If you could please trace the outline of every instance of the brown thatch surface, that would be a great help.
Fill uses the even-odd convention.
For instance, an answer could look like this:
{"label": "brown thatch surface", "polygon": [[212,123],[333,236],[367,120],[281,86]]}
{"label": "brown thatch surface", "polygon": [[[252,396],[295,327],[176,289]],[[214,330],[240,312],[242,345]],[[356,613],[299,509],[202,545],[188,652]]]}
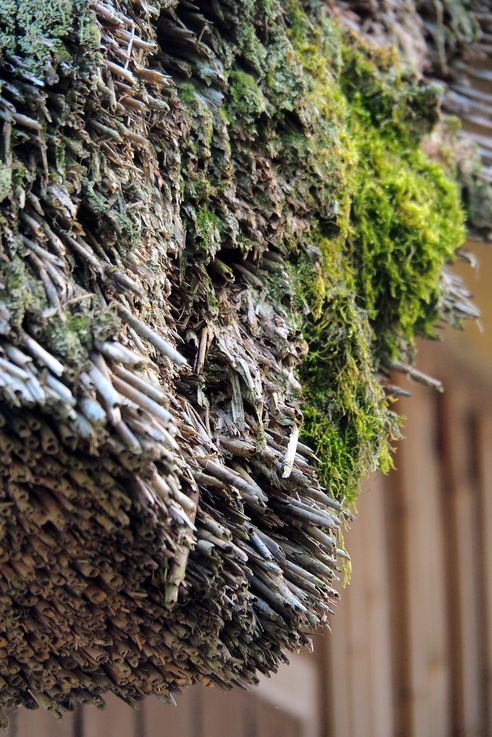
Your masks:
{"label": "brown thatch surface", "polygon": [[[133,705],[147,693],[166,697],[195,681],[227,687],[255,683],[257,672],[270,673],[329,616],[340,571],[340,525],[347,516],[346,497],[321,483],[319,458],[299,437],[302,423],[300,369],[309,346],[285,305],[294,300],[285,272],[302,263],[320,265],[321,253],[309,239],[311,214],[316,211],[318,244],[337,226],[338,203],[324,177],[332,163],[324,147],[316,158],[303,141],[315,138],[318,112],[296,117],[296,88],[282,80],[295,101],[278,116],[248,84],[255,61],[239,58],[233,103],[226,116],[220,106],[227,89],[224,71],[245,8],[233,0],[160,0],[157,7],[146,0],[0,1],[2,160],[0,174],[2,241],[0,299],[0,459],[1,465],[0,584],[0,705],[43,706],[58,714],[80,701],[100,704],[109,689]],[[391,367],[433,384],[405,362],[411,359],[410,335],[398,332],[383,285],[381,321],[336,291],[325,321],[332,343],[317,348],[333,371],[325,376],[323,390],[342,389],[323,409],[328,421],[363,438],[367,417],[375,419],[369,444],[357,438],[359,457],[342,478],[347,452],[340,442],[333,451],[334,487],[355,485],[361,472],[375,465],[392,419],[381,388]],[[429,267],[431,287],[412,303],[422,324],[474,314],[462,285],[447,275],[437,290],[441,262],[451,255],[461,232],[460,214],[451,211],[447,245]],[[412,82],[408,99],[422,102],[422,118],[408,124],[425,130],[435,113],[434,98]],[[264,44],[275,32],[264,2],[249,4],[259,14],[255,32]],[[257,144],[248,116],[252,110],[278,137]],[[397,360],[379,346],[394,332],[400,353]],[[436,175],[445,197],[454,203],[454,190]],[[349,327],[329,319],[335,313],[353,320]],[[281,159],[288,140],[297,157]],[[184,113],[188,96],[193,96],[194,116]],[[209,198],[215,211],[197,205]],[[210,196],[211,180],[221,183]],[[343,353],[350,339],[356,348]]]}

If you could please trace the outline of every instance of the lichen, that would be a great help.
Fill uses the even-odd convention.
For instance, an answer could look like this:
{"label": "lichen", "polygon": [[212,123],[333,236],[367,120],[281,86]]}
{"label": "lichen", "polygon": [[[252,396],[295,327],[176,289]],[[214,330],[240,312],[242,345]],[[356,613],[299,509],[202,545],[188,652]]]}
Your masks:
{"label": "lichen", "polygon": [[203,207],[196,212],[195,221],[195,233],[198,243],[201,243],[201,249],[211,257],[212,257],[220,250],[221,240],[222,224],[219,218],[212,212]]}
{"label": "lichen", "polygon": [[266,105],[261,88],[258,85],[253,75],[239,70],[235,70],[229,74],[229,104],[227,109],[232,123],[240,121],[242,125],[256,121],[257,117],[266,111]]}
{"label": "lichen", "polygon": [[0,164],[0,202],[7,198],[11,192],[12,182],[12,172],[11,168]]}
{"label": "lichen", "polygon": [[100,37],[88,5],[84,0],[53,0],[49,4],[42,0],[0,0],[0,54],[15,53],[25,60],[26,68],[30,73],[44,77],[55,61],[73,62],[73,57],[67,43],[75,41],[82,44],[81,49],[88,52],[98,49]]}
{"label": "lichen", "polygon": [[26,314],[30,312],[35,313],[47,307],[47,300],[42,286],[30,271],[26,264],[20,257],[16,256],[2,270],[2,280],[0,284],[0,299],[6,306],[9,311],[11,324],[20,328],[24,321]]}
{"label": "lichen", "polygon": [[93,339],[93,317],[88,314],[73,314],[67,311],[61,319],[52,320],[43,327],[38,336],[46,347],[58,358],[62,359],[63,362],[78,372],[82,371],[85,367],[88,351],[92,347]]}

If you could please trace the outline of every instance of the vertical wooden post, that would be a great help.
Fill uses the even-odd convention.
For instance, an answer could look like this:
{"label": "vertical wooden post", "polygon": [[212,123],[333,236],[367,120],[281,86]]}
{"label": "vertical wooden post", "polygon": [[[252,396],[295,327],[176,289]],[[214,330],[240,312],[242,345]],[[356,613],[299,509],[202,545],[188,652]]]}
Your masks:
{"label": "vertical wooden post", "polygon": [[492,416],[486,417],[482,415],[477,424],[476,438],[479,469],[480,496],[479,511],[481,533],[480,537],[482,565],[481,570],[482,587],[484,652],[483,671],[484,732],[487,737],[492,737]]}
{"label": "vertical wooden post", "polygon": [[392,657],[394,717],[395,737],[411,737],[412,725],[410,659],[409,618],[408,553],[406,542],[406,499],[402,479],[399,473],[393,471],[384,481],[386,504],[386,526],[388,545],[388,567],[390,602],[390,636]]}
{"label": "vertical wooden post", "polygon": [[452,628],[450,647],[452,652],[454,720],[453,726],[455,733],[477,737],[484,735],[483,722],[484,709],[482,684],[483,664],[483,644],[482,621],[480,610],[480,552],[478,546],[479,525],[478,512],[480,500],[475,472],[472,466],[476,455],[472,451],[472,430],[470,404],[462,388],[455,384],[452,391],[448,391],[442,399],[441,427],[444,438],[442,464],[443,480],[443,505],[448,509],[447,519],[450,526],[448,552],[451,559],[448,574],[451,591],[448,606],[451,617],[450,624]]}
{"label": "vertical wooden post", "polygon": [[328,682],[326,689],[329,695],[325,709],[326,726],[323,734],[330,737],[394,737],[392,686],[388,560],[386,546],[384,485],[381,478],[375,475],[359,497],[357,517],[345,538],[352,560],[352,579],[348,588],[342,590],[342,597],[332,624],[332,632],[326,636],[326,644],[321,637],[317,646],[325,648],[327,659],[321,659],[321,671]]}
{"label": "vertical wooden post", "polygon": [[147,698],[144,703],[145,729],[145,737],[194,737],[195,731],[195,723],[198,717],[195,707],[197,698],[197,689],[193,688],[176,697],[177,706],[165,704],[154,698]]}
{"label": "vertical wooden post", "polygon": [[364,578],[365,582],[367,629],[369,652],[369,673],[371,700],[372,737],[395,737],[395,714],[394,716],[392,649],[394,645],[391,634],[391,603],[389,579],[389,557],[391,553],[388,547],[386,523],[386,507],[388,489],[381,475],[373,476],[369,483],[367,492],[363,492],[359,504],[359,512],[364,531],[364,548],[363,552],[365,563]]}
{"label": "vertical wooden post", "polygon": [[[349,539],[348,548],[353,559],[352,572],[352,579],[350,585],[350,605],[348,613],[349,617],[350,636],[347,656],[349,660],[351,676],[349,681],[353,737],[373,737],[372,710],[372,681],[370,669],[369,644],[370,634],[368,624],[366,581],[367,570],[373,561],[366,561],[366,556],[371,557],[371,552],[366,547],[367,520],[360,514],[354,524]],[[359,498],[360,507],[365,506],[363,500]],[[367,489],[360,495],[365,497]]]}
{"label": "vertical wooden post", "polygon": [[412,398],[401,402],[401,413],[407,417],[408,436],[400,446],[397,462],[401,487],[404,497],[403,513],[404,561],[406,572],[408,619],[406,625],[408,630],[405,634],[409,639],[409,670],[404,675],[410,678],[410,725],[401,725],[401,735],[446,737],[450,735],[449,715],[449,675],[444,550],[444,530],[439,490],[439,466],[437,460],[437,418],[434,410],[432,390],[413,383]]}
{"label": "vertical wooden post", "polygon": [[342,599],[337,608],[336,614],[331,624],[331,631],[328,636],[329,640],[328,650],[329,660],[327,689],[329,694],[328,701],[329,705],[328,712],[323,715],[327,718],[325,725],[326,737],[354,737],[353,728],[353,716],[351,694],[351,680],[352,676],[349,652],[351,632],[350,623],[351,591],[349,586],[342,591]]}
{"label": "vertical wooden post", "polygon": [[111,694],[105,694],[106,707],[102,710],[92,706],[84,706],[83,711],[83,737],[98,737],[102,736],[107,737],[114,735],[117,737],[135,737],[137,723],[136,712],[115,696]]}

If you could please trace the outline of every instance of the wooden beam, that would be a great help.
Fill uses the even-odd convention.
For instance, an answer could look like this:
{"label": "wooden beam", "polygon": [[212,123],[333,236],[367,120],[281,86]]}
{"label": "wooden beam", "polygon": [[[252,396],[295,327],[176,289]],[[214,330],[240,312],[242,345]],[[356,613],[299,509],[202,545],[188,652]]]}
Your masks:
{"label": "wooden beam", "polygon": [[483,630],[483,682],[484,732],[489,737],[492,733],[492,416],[483,416],[479,418],[477,425],[476,446],[478,452],[480,537],[482,594]]}
{"label": "wooden beam", "polygon": [[480,502],[475,464],[475,452],[472,447],[473,431],[473,407],[461,381],[450,372],[446,381],[448,389],[440,401],[440,426],[442,435],[441,462],[443,484],[442,489],[442,501],[447,530],[447,543],[448,577],[449,646],[452,676],[451,681],[452,695],[451,708],[453,733],[476,736],[484,734],[484,711],[482,681],[484,655],[481,607],[480,554],[478,542],[480,529],[479,510]]}
{"label": "wooden beam", "polygon": [[[412,383],[412,398],[400,402],[399,409],[406,418],[403,434],[405,438],[400,446],[397,461],[399,492],[402,496],[398,512],[402,518],[396,522],[396,529],[402,536],[404,548],[399,554],[405,572],[402,584],[404,600],[400,609],[402,633],[404,661],[399,674],[403,697],[409,697],[408,703],[401,704],[400,721],[398,734],[405,737],[427,735],[434,737],[448,737],[450,733],[450,702],[445,561],[444,544],[445,532],[442,515],[440,492],[440,468],[437,456],[437,418],[434,405],[435,394],[432,389]],[[433,373],[433,368],[421,360],[418,366],[428,373]],[[403,572],[394,569],[394,583]],[[399,636],[395,631],[395,643]]]}
{"label": "wooden beam", "polygon": [[144,705],[145,733],[143,737],[194,737],[194,732],[196,717],[195,702],[197,698],[197,689],[193,688],[176,697],[176,706],[165,704],[154,698],[146,698]]}
{"label": "wooden beam", "polygon": [[[92,706],[85,706],[83,709],[83,737],[109,737],[115,735],[115,737],[135,737],[137,722],[136,712],[115,696],[111,694],[105,695],[106,706],[103,710]],[[24,737],[24,735],[19,735],[19,737]]]}
{"label": "wooden beam", "polygon": [[53,716],[42,709],[32,710],[22,708],[17,712],[15,726],[15,733],[16,737],[73,737],[73,714],[69,713],[59,720],[55,720]]}

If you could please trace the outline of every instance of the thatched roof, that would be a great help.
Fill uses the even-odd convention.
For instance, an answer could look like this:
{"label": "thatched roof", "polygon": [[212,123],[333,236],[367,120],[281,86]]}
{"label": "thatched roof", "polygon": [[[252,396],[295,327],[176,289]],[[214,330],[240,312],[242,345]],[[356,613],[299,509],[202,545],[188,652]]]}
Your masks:
{"label": "thatched roof", "polygon": [[1,706],[43,706],[58,714],[78,701],[99,703],[109,689],[133,705],[147,693],[167,697],[196,681],[228,687],[254,683],[258,672],[269,673],[329,617],[343,558],[339,534],[362,474],[388,464],[390,440],[398,433],[387,376],[394,368],[436,386],[412,366],[415,336],[433,336],[437,324],[476,314],[461,283],[442,269],[464,240],[463,217],[454,183],[421,153],[420,143],[438,119],[436,91],[400,69],[395,56],[377,51],[330,19],[317,3],[223,0],[108,0],[0,0],[2,163],[0,167],[0,440],[2,491],[0,574]]}
{"label": "thatched roof", "polygon": [[394,44],[399,50],[402,60],[412,68],[418,76],[437,81],[443,88],[442,108],[445,115],[459,117],[461,130],[457,131],[453,125],[439,127],[428,144],[428,151],[437,156],[439,146],[454,152],[454,161],[468,213],[467,225],[470,236],[491,240],[492,177],[492,13],[488,3],[475,0],[467,4],[450,0],[434,3],[427,0],[412,0],[408,4],[397,0],[390,0],[382,4],[378,2],[336,2],[333,10],[341,21],[366,37],[382,45]]}

